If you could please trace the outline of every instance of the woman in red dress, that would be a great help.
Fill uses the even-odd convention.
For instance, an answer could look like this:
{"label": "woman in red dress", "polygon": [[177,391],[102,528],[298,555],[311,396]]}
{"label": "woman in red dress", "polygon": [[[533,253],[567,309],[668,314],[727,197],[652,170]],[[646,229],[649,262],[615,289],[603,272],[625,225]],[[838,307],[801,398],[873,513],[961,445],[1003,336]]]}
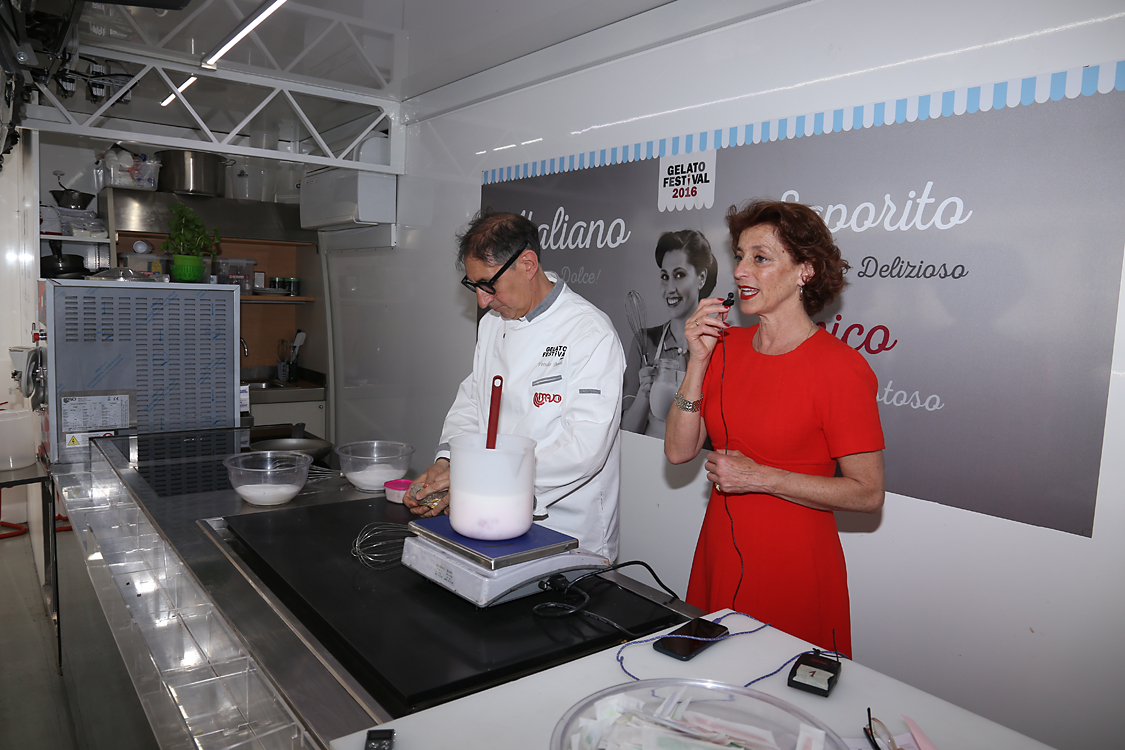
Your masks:
{"label": "woman in red dress", "polygon": [[884,503],[883,437],[876,403],[877,379],[861,355],[814,324],[812,318],[841,291],[847,266],[821,218],[807,206],[777,201],[753,201],[726,214],[735,254],[739,310],[760,319],[752,328],[730,328],[721,298],[703,299],[685,325],[689,352],[687,371],[668,417],[664,453],[673,464],[694,460],[709,436],[714,447],[705,465],[713,487],[693,564],[686,601],[707,611],[730,607],[823,648],[851,654],[850,619],[846,569],[833,510],[875,512]]}

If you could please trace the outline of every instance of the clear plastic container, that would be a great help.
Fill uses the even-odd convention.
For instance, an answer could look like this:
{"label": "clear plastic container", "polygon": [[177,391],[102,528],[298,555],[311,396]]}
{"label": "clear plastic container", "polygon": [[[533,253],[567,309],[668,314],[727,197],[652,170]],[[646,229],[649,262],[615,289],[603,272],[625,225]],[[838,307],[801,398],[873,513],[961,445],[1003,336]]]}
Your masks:
{"label": "clear plastic container", "polygon": [[614,686],[591,695],[568,710],[556,725],[550,744],[551,750],[589,750],[605,746],[614,732],[645,726],[646,740],[651,740],[653,747],[724,747],[726,742],[717,741],[713,744],[691,743],[691,732],[718,733],[740,741],[739,747],[776,747],[780,750],[793,750],[804,747],[821,747],[825,750],[847,750],[847,745],[832,729],[808,713],[778,698],[746,688],[707,680],[669,678],[646,680]]}
{"label": "clear plastic container", "polygon": [[215,258],[214,265],[219,284],[239,284],[246,294],[252,294],[254,273],[257,261],[253,259],[227,258]]}
{"label": "clear plastic container", "polygon": [[521,436],[501,434],[496,436],[496,446],[492,450],[486,447],[487,436],[483,434],[465,434],[450,438],[450,524],[455,531],[470,538],[484,540],[498,540],[513,539],[526,533],[533,523],[535,470],[535,440]]}
{"label": "clear plastic container", "polygon": [[307,479],[312,457],[306,454],[292,451],[261,451],[230,456],[224,461],[230,481],[235,491],[248,503],[261,506],[285,504],[300,492]]}
{"label": "clear plastic container", "polygon": [[151,191],[156,191],[160,166],[159,161],[111,161],[107,160],[107,168],[108,186],[115,187]]}
{"label": "clear plastic container", "polygon": [[36,437],[35,432],[36,424],[35,413],[26,409],[21,410],[0,411],[0,470],[9,470],[22,468],[33,465],[36,459]]}
{"label": "clear plastic container", "polygon": [[341,470],[352,485],[363,491],[372,493],[383,492],[385,482],[401,478],[407,473],[414,448],[408,444],[391,441],[361,441],[338,446],[335,451],[339,459]]}
{"label": "clear plastic container", "polygon": [[118,265],[148,275],[169,273],[168,268],[171,261],[171,256],[166,254],[146,252],[147,253],[117,253]]}

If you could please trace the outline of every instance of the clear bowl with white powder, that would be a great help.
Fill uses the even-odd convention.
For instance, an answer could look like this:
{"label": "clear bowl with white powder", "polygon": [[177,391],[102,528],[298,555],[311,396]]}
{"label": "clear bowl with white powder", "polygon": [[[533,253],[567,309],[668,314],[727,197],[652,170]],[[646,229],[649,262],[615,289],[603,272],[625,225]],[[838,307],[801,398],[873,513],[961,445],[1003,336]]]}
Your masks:
{"label": "clear bowl with white powder", "polygon": [[343,474],[351,484],[362,491],[372,493],[383,492],[385,482],[404,477],[409,467],[414,448],[410,445],[400,442],[378,440],[354,442],[339,446],[335,449]]}
{"label": "clear bowl with white powder", "polygon": [[233,455],[224,460],[230,481],[237,494],[248,503],[261,506],[279,505],[290,501],[300,492],[306,482],[312,457],[303,453],[292,451],[259,451]]}

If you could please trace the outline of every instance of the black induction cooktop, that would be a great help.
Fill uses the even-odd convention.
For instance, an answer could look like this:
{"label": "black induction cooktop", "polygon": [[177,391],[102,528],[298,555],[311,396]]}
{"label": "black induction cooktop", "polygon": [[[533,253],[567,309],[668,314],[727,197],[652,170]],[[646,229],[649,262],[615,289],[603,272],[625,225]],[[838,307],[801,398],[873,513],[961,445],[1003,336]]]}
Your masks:
{"label": "black induction cooktop", "polygon": [[[627,639],[615,629],[586,617],[544,618],[532,613],[537,603],[560,600],[559,594],[543,593],[482,610],[401,565],[384,571],[369,570],[351,555],[351,544],[365,525],[378,520],[406,523],[413,518],[403,506],[390,503],[381,497],[228,517],[224,519],[235,538],[232,545],[256,573],[316,637],[391,714],[401,716],[608,648]],[[684,616],[596,576],[579,584],[591,595],[588,609],[642,636],[684,621]]]}

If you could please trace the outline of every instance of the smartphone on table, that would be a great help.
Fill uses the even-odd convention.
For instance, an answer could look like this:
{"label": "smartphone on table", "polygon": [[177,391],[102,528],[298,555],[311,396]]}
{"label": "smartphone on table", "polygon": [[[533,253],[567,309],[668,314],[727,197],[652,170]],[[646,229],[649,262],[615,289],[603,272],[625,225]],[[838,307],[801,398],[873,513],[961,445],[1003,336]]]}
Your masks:
{"label": "smartphone on table", "polygon": [[[671,633],[653,643],[653,648],[660,653],[685,661],[689,660],[697,654],[718,641],[692,640],[696,638],[718,638],[729,633],[728,629],[724,626],[702,618],[695,618]],[[670,636],[691,636],[691,638],[680,638]]]}

